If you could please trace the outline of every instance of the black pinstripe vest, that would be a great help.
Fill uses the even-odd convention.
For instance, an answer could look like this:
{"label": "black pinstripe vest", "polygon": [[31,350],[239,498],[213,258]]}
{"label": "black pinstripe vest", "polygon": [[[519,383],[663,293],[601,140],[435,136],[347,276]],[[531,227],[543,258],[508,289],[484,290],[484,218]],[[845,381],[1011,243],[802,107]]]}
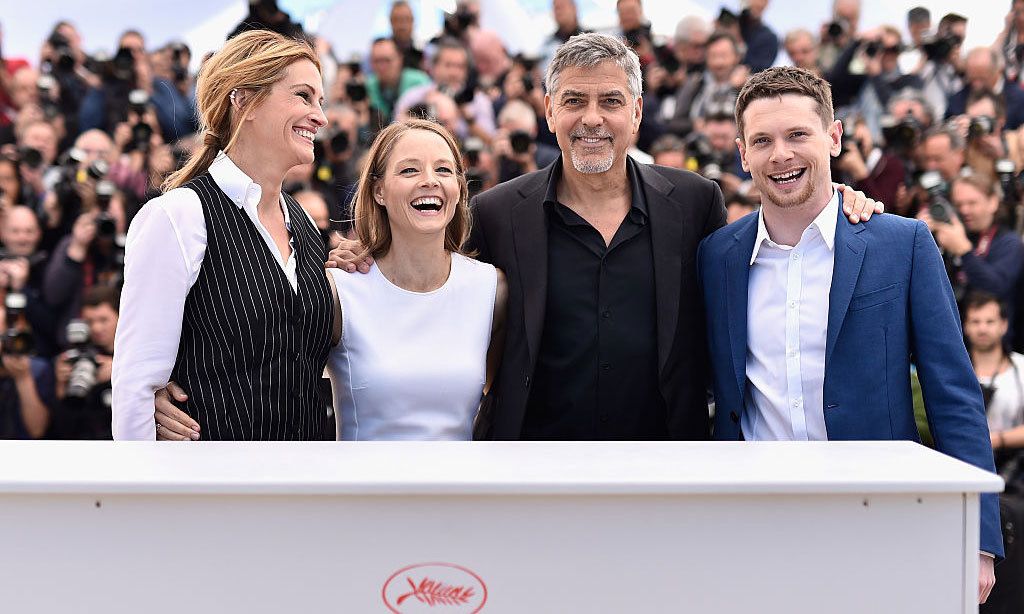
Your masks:
{"label": "black pinstripe vest", "polygon": [[200,423],[203,440],[317,440],[334,437],[325,427],[326,404],[318,385],[326,363],[329,348],[332,300],[323,269],[325,253],[320,235],[296,201],[286,195],[297,265],[298,293],[294,292],[285,274],[246,212],[232,203],[207,172],[184,185],[196,192],[203,206],[207,235],[207,246],[200,272],[186,299],[180,345],[172,377],[190,395],[182,409]]}

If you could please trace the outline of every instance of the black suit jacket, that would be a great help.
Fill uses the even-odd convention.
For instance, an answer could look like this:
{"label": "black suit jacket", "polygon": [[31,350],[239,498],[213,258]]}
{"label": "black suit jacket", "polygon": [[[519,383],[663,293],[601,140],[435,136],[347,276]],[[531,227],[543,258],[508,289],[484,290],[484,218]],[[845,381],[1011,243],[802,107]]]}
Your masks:
{"label": "black suit jacket", "polygon": [[[696,251],[702,239],[725,224],[725,206],[718,185],[692,172],[658,166],[640,164],[630,159],[626,162],[635,166],[647,200],[655,273],[659,370],[659,387],[668,407],[669,433],[673,439],[701,440],[710,437],[706,393],[709,380],[704,316],[696,269]],[[547,290],[548,240],[547,217],[543,205],[549,178],[556,164],[499,185],[475,197],[472,202],[473,224],[470,246],[480,259],[505,271],[509,286],[505,347],[498,375],[483,403],[474,434],[476,439],[519,439],[544,325]]]}

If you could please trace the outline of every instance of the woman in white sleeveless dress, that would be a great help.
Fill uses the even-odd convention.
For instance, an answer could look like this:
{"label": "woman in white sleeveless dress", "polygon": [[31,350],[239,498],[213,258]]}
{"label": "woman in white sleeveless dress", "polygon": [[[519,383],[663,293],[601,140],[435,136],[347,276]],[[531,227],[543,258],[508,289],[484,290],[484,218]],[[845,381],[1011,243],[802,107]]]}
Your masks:
{"label": "woman in white sleeveless dress", "polygon": [[[462,160],[455,138],[436,122],[409,119],[391,124],[380,133],[369,151],[356,196],[354,215],[357,235],[374,260],[369,275],[349,275],[329,268],[327,274],[335,296],[333,338],[327,368],[332,384],[339,440],[471,440],[473,423],[481,400],[492,379],[500,352],[508,289],[504,274],[493,266],[473,260],[459,252],[469,234],[468,192]],[[156,417],[165,439],[184,439],[199,426],[181,411],[158,402]]]}
{"label": "woman in white sleeveless dress", "polygon": [[495,333],[501,331],[507,287],[501,271],[458,253],[469,232],[468,194],[460,154],[455,140],[443,127],[430,121],[408,120],[393,124],[380,133],[370,151],[357,191],[354,214],[356,232],[374,260],[368,275],[350,275],[337,269],[328,269],[340,300],[341,340],[330,352],[327,366],[333,388],[339,440],[471,440],[473,422],[495,358],[500,355]]}

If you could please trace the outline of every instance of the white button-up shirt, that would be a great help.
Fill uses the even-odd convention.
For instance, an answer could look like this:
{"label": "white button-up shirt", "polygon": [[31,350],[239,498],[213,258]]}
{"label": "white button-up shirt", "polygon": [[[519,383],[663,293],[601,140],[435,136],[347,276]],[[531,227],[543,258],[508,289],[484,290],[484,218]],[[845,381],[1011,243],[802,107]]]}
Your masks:
{"label": "white button-up shirt", "polygon": [[[178,188],[148,202],[135,217],[129,230],[126,245],[125,271],[112,371],[113,439],[155,439],[153,392],[165,386],[175,363],[181,334],[185,301],[200,272],[207,245],[207,235],[202,205],[195,191],[185,188]],[[298,286],[295,250],[285,260],[268,230],[260,222],[257,209],[263,190],[221,151],[209,168],[213,180],[231,201],[246,213],[296,291]],[[280,202],[286,226],[290,227],[289,213],[282,196]]]}
{"label": "white button-up shirt", "polygon": [[764,222],[763,211],[759,214],[757,235],[751,256],[748,289],[746,373],[747,377],[747,399],[741,422],[744,438],[748,440],[828,440],[823,411],[824,368],[830,291],[834,264],[834,245],[839,206],[838,194],[834,192],[828,204],[805,230],[796,246],[779,245],[770,239]]}

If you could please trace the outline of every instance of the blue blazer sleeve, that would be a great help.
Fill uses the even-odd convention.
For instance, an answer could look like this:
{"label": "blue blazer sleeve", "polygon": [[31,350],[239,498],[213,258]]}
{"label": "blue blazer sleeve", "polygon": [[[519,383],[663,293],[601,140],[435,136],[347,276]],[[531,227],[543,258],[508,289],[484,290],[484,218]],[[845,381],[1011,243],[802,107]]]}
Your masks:
{"label": "blue blazer sleeve", "polygon": [[[928,423],[939,451],[991,472],[995,471],[983,400],[980,389],[961,336],[953,331],[960,331],[960,321],[955,301],[938,248],[923,222],[916,222],[909,301],[911,340],[911,349],[917,368],[924,398]],[[995,493],[981,494],[981,520],[980,549],[1001,558],[1003,554],[998,498]]]}

